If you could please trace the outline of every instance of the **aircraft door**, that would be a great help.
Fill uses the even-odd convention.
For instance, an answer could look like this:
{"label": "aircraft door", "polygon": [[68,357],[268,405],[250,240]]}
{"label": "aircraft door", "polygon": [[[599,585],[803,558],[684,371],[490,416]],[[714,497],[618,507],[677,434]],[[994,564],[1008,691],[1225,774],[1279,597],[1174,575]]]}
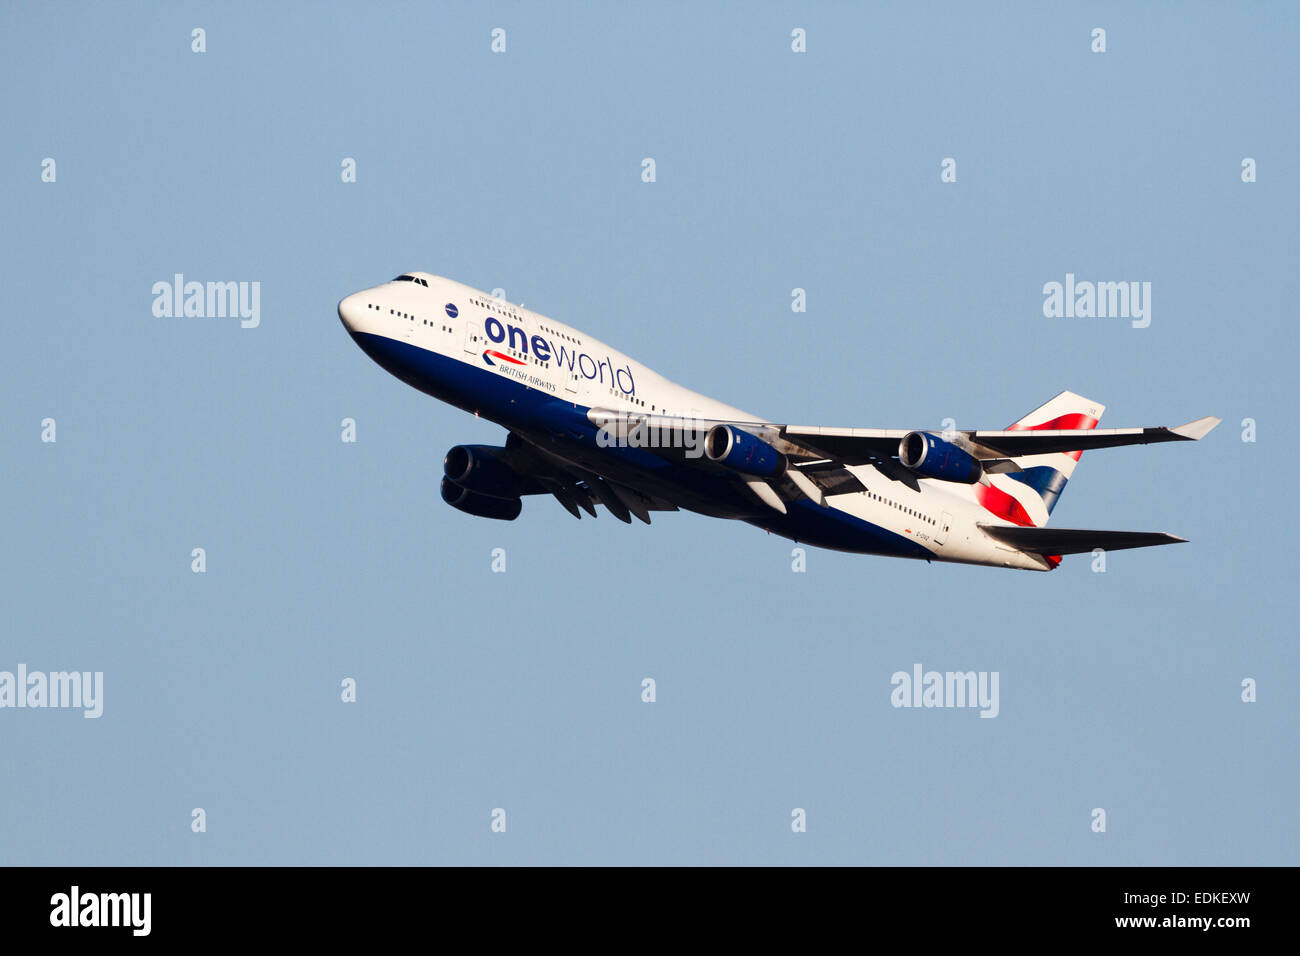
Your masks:
{"label": "aircraft door", "polygon": [[486,348],[484,335],[470,316],[462,314],[461,319],[464,323],[464,329],[463,348],[466,353],[477,354]]}
{"label": "aircraft door", "polygon": [[948,512],[943,512],[940,519],[939,526],[935,534],[935,540],[937,544],[941,545],[945,544],[947,536],[951,527],[951,516]]}

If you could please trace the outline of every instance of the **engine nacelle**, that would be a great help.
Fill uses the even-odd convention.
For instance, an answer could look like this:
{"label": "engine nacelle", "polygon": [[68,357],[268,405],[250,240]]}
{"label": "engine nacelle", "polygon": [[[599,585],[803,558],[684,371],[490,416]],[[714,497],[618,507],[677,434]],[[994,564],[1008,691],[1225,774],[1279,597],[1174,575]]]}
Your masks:
{"label": "engine nacelle", "polygon": [[899,445],[899,458],[903,465],[922,476],[940,480],[972,484],[978,482],[983,472],[980,462],[961,448],[930,433],[914,431],[904,436]]}
{"label": "engine nacelle", "polygon": [[441,493],[444,501],[458,510],[476,516],[504,520],[514,520],[521,513],[522,507],[521,499],[517,497],[508,498],[491,496],[472,491],[459,485],[445,477],[441,484]]}
{"label": "engine nacelle", "polygon": [[459,445],[449,450],[444,460],[444,473],[446,478],[463,488],[476,493],[498,498],[518,497],[525,483],[524,479],[500,458],[506,449],[497,446],[477,445]]}
{"label": "engine nacelle", "polygon": [[763,440],[747,432],[728,424],[719,424],[712,427],[706,435],[704,447],[708,459],[744,474],[765,478],[778,476],[786,471],[787,463],[785,456]]}

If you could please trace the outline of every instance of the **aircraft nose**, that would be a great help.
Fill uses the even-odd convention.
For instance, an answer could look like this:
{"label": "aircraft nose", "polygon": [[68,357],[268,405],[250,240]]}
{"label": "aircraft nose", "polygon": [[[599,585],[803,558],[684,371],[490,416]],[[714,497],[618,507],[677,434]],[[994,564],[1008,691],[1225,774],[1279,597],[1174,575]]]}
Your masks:
{"label": "aircraft nose", "polygon": [[361,293],[355,293],[343,298],[338,305],[338,312],[341,322],[349,332],[357,331],[357,327],[364,309]]}

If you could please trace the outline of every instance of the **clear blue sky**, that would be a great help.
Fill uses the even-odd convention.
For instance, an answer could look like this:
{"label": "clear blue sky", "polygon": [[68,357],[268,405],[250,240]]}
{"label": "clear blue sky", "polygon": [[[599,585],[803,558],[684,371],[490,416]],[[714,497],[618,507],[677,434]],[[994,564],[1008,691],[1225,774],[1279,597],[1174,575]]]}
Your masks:
{"label": "clear blue sky", "polygon": [[[1297,8],[1291,4],[942,5],[884,4],[5,4],[0,16],[5,131],[0,158],[0,249],[8,311],[3,358],[2,669],[104,671],[104,713],[0,710],[0,862],[11,864],[467,863],[1292,864],[1297,863],[1296,438]],[[402,386],[353,346],[334,313],[342,295],[417,268],[490,289],[591,332],[684,384],[781,422],[891,427],[1002,427],[1066,387],[1106,403],[1106,425],[1171,425],[1212,413],[1225,423],[1202,443],[1086,454],[1052,519],[1059,526],[1174,531],[1191,544],[1112,555],[1104,575],[1078,556],[1047,576],[809,551],[806,574],[791,573],[791,543],[743,525],[676,513],[647,526],[571,519],[556,502],[531,498],[514,524],[471,519],[442,504],[437,487],[446,448],[504,433]],[[914,665],[1000,672],[1001,715],[892,709],[890,675]],[[153,317],[151,286],[179,272],[192,279],[260,281],[262,323]],[[1152,282],[1152,323],[1043,317],[1042,285],[1065,277]],[[357,679],[358,703],[339,702],[342,678]],[[1090,53],[1092,27],[1106,28],[1108,53]],[[208,573],[190,573],[192,548],[206,548]],[[494,807],[507,809],[507,833],[488,831]],[[808,833],[791,833],[793,807],[807,809]],[[358,182],[340,182],[342,158],[356,158]],[[658,681],[657,703],[640,702],[642,678]],[[342,418],[357,420],[358,442],[340,442]],[[640,182],[642,158],[657,160],[657,183]],[[944,157],[957,160],[957,183],[939,182]],[[1258,703],[1239,700],[1245,677],[1258,680]],[[1241,182],[1242,157],[1257,160],[1258,182]],[[807,54],[790,52],[793,28],[807,30]],[[1092,808],[1108,811],[1107,833],[1090,831]],[[206,29],[207,53],[190,52],[192,28]],[[506,29],[507,53],[490,52],[492,28]],[[192,808],[207,811],[207,833],[190,832]],[[39,441],[45,417],[57,420],[57,444]],[[794,287],[807,289],[807,313],[790,311]],[[1258,421],[1258,442],[1240,441],[1245,417]],[[56,159],[57,182],[41,182],[42,158]]]}

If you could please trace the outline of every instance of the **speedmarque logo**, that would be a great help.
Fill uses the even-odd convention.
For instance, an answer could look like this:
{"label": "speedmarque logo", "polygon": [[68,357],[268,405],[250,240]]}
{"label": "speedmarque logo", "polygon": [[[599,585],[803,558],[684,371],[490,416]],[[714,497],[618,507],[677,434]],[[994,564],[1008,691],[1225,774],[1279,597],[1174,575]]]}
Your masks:
{"label": "speedmarque logo", "polygon": [[51,898],[50,924],[55,927],[131,927],[134,936],[148,936],[151,929],[151,893],[81,893],[78,885],[73,885],[69,893],[56,893]]}

